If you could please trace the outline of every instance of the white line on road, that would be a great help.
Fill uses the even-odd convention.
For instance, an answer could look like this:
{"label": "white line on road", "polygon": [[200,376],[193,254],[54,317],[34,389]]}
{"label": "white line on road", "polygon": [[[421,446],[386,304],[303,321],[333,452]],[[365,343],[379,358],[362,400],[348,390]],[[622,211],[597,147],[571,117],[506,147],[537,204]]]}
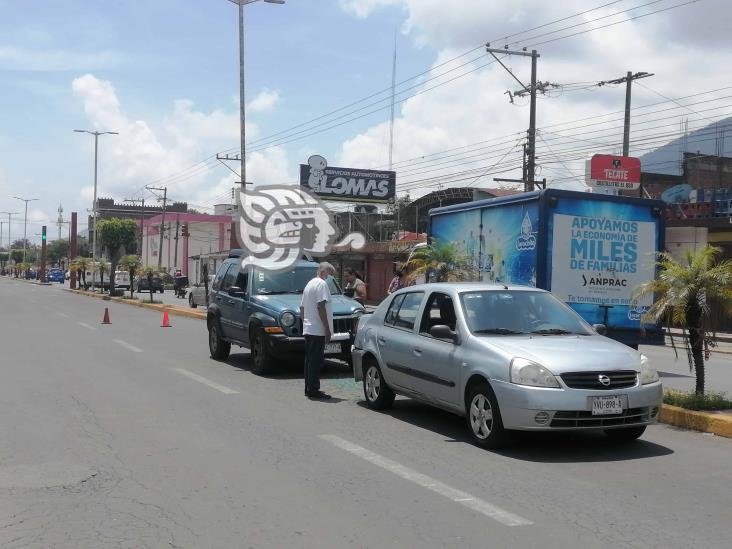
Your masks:
{"label": "white line on road", "polygon": [[114,339],[114,342],[127,349],[134,352],[141,353],[143,352],[143,350],[122,340],[118,339]]}
{"label": "white line on road", "polygon": [[62,317],[65,318],[69,318],[71,317],[67,314],[62,312],[56,312],[57,315]]}
{"label": "white line on road", "polygon": [[96,328],[88,324],[81,322],[77,322],[77,324],[87,329],[92,330],[96,330]]}
{"label": "white line on road", "polygon": [[172,369],[187,377],[208,386],[221,392],[225,394],[238,394],[239,392],[205,378],[187,370],[180,368],[174,368]]}
{"label": "white line on road", "polygon": [[457,489],[398,463],[339,437],[335,435],[321,435],[320,438],[330,442],[336,446],[388,471],[404,479],[412,482],[439,494],[497,521],[509,526],[532,525],[531,521],[502,509],[488,502],[463,491]]}

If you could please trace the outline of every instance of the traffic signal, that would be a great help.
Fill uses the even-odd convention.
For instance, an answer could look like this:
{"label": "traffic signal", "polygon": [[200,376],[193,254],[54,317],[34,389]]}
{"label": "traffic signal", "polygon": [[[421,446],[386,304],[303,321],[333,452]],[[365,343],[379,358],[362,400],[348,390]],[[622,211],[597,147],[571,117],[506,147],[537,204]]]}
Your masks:
{"label": "traffic signal", "polygon": [[42,229],[42,233],[41,238],[43,242],[45,242],[47,238],[46,231],[46,226],[43,226]]}
{"label": "traffic signal", "polygon": [[185,239],[186,238],[190,236],[188,224],[187,223],[183,223],[182,226],[182,235]]}

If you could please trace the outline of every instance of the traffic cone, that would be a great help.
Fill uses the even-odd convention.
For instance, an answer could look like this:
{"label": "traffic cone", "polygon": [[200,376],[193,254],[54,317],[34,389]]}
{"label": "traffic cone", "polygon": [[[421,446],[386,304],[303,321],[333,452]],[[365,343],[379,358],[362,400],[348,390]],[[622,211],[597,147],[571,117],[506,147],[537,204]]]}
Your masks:
{"label": "traffic cone", "polygon": [[163,318],[161,326],[162,328],[172,327],[169,320],[169,315],[168,310],[164,310]]}
{"label": "traffic cone", "polygon": [[105,307],[104,315],[101,324],[111,324],[108,308]]}

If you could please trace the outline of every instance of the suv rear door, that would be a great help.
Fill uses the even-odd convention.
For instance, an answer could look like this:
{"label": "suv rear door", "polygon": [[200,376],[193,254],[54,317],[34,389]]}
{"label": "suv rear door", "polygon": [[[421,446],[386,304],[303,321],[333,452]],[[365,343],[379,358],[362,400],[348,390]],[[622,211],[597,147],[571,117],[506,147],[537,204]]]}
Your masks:
{"label": "suv rear door", "polygon": [[232,324],[234,313],[234,299],[228,295],[229,288],[233,286],[238,273],[239,267],[234,261],[230,263],[224,263],[217,274],[215,284],[214,300],[220,311],[220,324],[224,337],[232,339],[238,340],[236,327]]}

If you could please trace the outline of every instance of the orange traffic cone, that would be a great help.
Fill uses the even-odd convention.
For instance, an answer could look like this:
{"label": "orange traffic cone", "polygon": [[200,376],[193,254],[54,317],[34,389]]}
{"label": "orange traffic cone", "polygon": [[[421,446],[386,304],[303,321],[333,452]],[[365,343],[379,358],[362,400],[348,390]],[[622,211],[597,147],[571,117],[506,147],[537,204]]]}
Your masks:
{"label": "orange traffic cone", "polygon": [[164,310],[163,318],[162,322],[161,327],[167,328],[168,327],[172,327],[169,320],[169,314],[167,310]]}
{"label": "orange traffic cone", "polygon": [[108,308],[105,307],[104,315],[101,324],[111,324]]}

